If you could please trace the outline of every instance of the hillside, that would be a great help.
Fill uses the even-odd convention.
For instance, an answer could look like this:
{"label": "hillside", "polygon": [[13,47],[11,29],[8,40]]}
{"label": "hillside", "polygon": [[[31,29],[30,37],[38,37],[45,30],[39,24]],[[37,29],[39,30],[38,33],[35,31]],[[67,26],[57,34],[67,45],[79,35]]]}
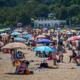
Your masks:
{"label": "hillside", "polygon": [[[80,0],[0,0],[0,23],[3,24],[7,25],[12,24],[16,24],[18,22],[22,22],[24,24],[29,23],[31,19],[32,18],[36,19],[37,18],[42,17],[49,18],[47,17],[52,18],[56,17],[54,18],[58,19],[62,19],[71,20],[73,22],[77,21],[78,23],[80,19],[80,7],[79,3],[80,5]],[[54,14],[49,17],[50,12],[51,13]]]}

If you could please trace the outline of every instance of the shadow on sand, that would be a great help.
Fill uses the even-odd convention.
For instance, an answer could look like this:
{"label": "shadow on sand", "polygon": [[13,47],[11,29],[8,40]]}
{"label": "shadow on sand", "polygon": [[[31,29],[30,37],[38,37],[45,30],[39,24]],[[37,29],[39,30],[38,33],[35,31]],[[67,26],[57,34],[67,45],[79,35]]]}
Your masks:
{"label": "shadow on sand", "polygon": [[32,74],[22,74],[10,73],[6,73],[4,74],[11,75],[34,75]]}

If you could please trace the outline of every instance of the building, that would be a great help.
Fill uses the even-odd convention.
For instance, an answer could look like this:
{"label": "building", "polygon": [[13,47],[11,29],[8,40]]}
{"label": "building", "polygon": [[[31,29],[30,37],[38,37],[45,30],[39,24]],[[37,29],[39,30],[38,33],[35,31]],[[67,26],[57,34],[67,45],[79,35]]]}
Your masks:
{"label": "building", "polygon": [[45,19],[36,19],[38,20],[34,20],[34,26],[35,28],[40,27],[49,27],[47,28],[52,27],[59,26],[61,24],[66,24],[66,21],[64,20],[57,20]]}

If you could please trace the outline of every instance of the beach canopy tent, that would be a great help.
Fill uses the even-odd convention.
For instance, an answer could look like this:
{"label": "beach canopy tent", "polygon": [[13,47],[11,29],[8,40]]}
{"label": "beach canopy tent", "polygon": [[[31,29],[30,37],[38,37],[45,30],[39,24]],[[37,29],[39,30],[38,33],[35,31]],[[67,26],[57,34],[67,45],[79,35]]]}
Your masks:
{"label": "beach canopy tent", "polygon": [[57,51],[56,48],[51,48],[47,46],[38,46],[40,47],[36,47],[35,46],[34,51],[38,52],[36,51],[47,52],[56,52]]}
{"label": "beach canopy tent", "polygon": [[52,41],[48,39],[40,39],[36,42],[39,43],[51,43]]}
{"label": "beach canopy tent", "polygon": [[18,42],[15,42],[7,44],[1,48],[4,49],[15,49],[19,48],[22,49],[26,49],[28,47],[23,43]]}
{"label": "beach canopy tent", "polygon": [[17,37],[13,39],[15,40],[13,41],[19,42],[23,42],[27,41],[23,38]]}

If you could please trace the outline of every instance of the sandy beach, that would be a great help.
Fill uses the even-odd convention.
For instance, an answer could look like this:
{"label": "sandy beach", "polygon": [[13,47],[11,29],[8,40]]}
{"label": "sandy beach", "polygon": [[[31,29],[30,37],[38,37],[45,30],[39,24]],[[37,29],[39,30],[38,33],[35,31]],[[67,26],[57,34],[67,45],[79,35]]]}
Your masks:
{"label": "sandy beach", "polygon": [[80,4],[80,0],[0,0],[0,80],[80,80]]}
{"label": "sandy beach", "polygon": [[[33,68],[31,69],[35,72],[34,73],[33,75],[16,75],[14,74],[15,70],[15,67],[12,66],[10,58],[10,54],[8,54],[0,53],[0,80],[80,80],[80,67],[78,67],[73,63],[68,63],[69,57],[68,58],[69,54],[68,53],[64,54],[64,62],[66,63],[60,63],[59,65],[59,69],[36,69],[38,65],[40,62],[38,61],[42,60],[36,57],[35,56],[34,52],[30,51],[27,51],[25,55],[26,56],[26,60],[34,60],[36,61],[31,63],[29,68]],[[52,66],[53,66],[52,62],[50,61],[48,61],[49,65]]]}

